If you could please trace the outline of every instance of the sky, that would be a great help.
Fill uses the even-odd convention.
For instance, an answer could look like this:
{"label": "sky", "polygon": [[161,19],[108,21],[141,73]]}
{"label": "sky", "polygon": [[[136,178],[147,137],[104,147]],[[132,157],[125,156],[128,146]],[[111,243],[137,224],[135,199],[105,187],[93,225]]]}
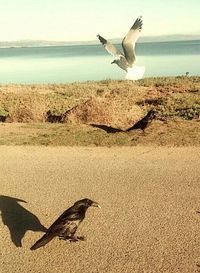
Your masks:
{"label": "sky", "polygon": [[189,34],[200,35],[200,18],[199,14],[200,8],[200,0],[107,0],[0,0],[0,41],[8,41],[29,39],[34,40],[71,41],[84,41],[95,40],[98,33],[108,38],[117,38],[124,37],[134,22],[137,17],[142,15],[144,23],[143,24],[142,36],[153,36],[162,35],[181,34],[185,35]]}

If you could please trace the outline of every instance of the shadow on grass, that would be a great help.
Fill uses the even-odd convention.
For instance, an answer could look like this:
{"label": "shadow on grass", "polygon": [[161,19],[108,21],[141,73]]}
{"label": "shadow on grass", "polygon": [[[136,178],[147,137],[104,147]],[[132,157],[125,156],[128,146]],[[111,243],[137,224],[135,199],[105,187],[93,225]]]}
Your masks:
{"label": "shadow on grass", "polygon": [[7,226],[10,232],[10,236],[13,243],[16,247],[22,247],[22,240],[26,232],[26,231],[30,230],[35,231],[41,231],[45,232],[46,228],[41,224],[39,219],[32,213],[23,207],[18,202],[28,203],[26,201],[19,199],[7,196],[0,195],[0,205],[1,215],[3,223]]}
{"label": "shadow on grass", "polygon": [[123,130],[118,128],[110,127],[112,126],[102,125],[94,124],[90,124],[92,127],[101,129],[105,131],[107,133],[112,133],[123,132]]}

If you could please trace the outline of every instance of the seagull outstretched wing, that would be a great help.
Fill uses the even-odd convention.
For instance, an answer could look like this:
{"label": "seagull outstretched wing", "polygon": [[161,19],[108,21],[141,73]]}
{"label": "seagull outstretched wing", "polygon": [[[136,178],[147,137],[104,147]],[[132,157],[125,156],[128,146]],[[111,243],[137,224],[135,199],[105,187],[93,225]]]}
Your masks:
{"label": "seagull outstretched wing", "polygon": [[136,57],[135,56],[135,44],[139,36],[140,32],[142,28],[142,23],[143,25],[142,18],[140,17],[138,18],[137,18],[133,25],[127,34],[124,38],[122,42],[122,45],[127,62],[131,65],[134,63]]}
{"label": "seagull outstretched wing", "polygon": [[119,56],[124,56],[116,47],[104,38],[102,36],[98,35],[97,36],[99,40],[103,45],[106,50],[113,56],[119,58],[121,57]]}

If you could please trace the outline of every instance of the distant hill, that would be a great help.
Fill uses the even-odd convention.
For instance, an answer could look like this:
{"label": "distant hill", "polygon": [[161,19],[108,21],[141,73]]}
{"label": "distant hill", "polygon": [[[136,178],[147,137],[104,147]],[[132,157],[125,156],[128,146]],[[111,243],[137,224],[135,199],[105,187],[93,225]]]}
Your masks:
{"label": "distant hill", "polygon": [[[200,35],[162,35],[160,36],[144,36],[140,37],[138,41],[140,43],[155,42],[159,42],[176,41],[195,40],[200,40]],[[122,39],[123,38],[117,38],[115,39],[111,39],[109,40],[113,43],[121,43]]]}
{"label": "distant hill", "polygon": [[[38,40],[29,40],[9,41],[0,41],[0,48],[25,47],[39,47],[56,46],[77,45],[86,44],[84,45],[95,44],[99,44],[98,39],[95,40],[89,41],[58,41]],[[150,36],[142,37],[139,39],[139,43],[154,42],[178,41],[189,40],[200,40],[200,35],[167,35],[163,36]],[[122,38],[116,38],[115,39],[111,39],[109,40],[113,43],[121,43]]]}
{"label": "distant hill", "polygon": [[0,41],[0,46],[1,48],[16,47],[36,47],[53,46],[62,46],[70,44],[69,42],[63,41],[56,41],[38,40],[20,40],[18,41]]}
{"label": "distant hill", "polygon": [[167,35],[163,36],[159,36],[149,37],[151,36],[147,37],[141,37],[139,41],[142,42],[158,42],[173,41],[177,41],[194,40],[200,40],[200,35]]}

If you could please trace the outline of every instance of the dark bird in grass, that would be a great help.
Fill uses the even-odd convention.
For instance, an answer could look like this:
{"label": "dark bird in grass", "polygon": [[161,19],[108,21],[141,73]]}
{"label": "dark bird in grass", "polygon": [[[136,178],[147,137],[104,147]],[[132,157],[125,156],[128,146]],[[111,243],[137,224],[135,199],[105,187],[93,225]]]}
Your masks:
{"label": "dark bird in grass", "polygon": [[74,203],[74,205],[63,212],[63,213],[47,230],[44,236],[37,241],[30,249],[35,250],[45,245],[49,242],[55,237],[57,236],[61,239],[65,240],[69,240],[71,242],[75,242],[79,240],[84,240],[84,237],[81,237],[75,236],[78,227],[83,220],[84,220],[87,209],[91,206],[97,207],[101,208],[99,204],[96,202],[89,199],[83,199]]}
{"label": "dark bird in grass", "polygon": [[5,122],[6,120],[6,116],[0,115],[0,122]]}
{"label": "dark bird in grass", "polygon": [[128,132],[132,130],[141,129],[144,133],[144,130],[148,127],[151,122],[155,117],[155,112],[154,110],[150,110],[145,117],[144,117],[136,123],[131,127],[126,130]]}
{"label": "dark bird in grass", "polygon": [[140,129],[144,131],[146,128],[151,122],[155,117],[155,112],[154,110],[150,110],[145,117],[144,117],[132,126],[129,128],[125,130],[123,130],[119,128],[115,128],[110,126],[97,124],[89,124],[93,127],[101,129],[108,133],[128,132],[132,130]]}

